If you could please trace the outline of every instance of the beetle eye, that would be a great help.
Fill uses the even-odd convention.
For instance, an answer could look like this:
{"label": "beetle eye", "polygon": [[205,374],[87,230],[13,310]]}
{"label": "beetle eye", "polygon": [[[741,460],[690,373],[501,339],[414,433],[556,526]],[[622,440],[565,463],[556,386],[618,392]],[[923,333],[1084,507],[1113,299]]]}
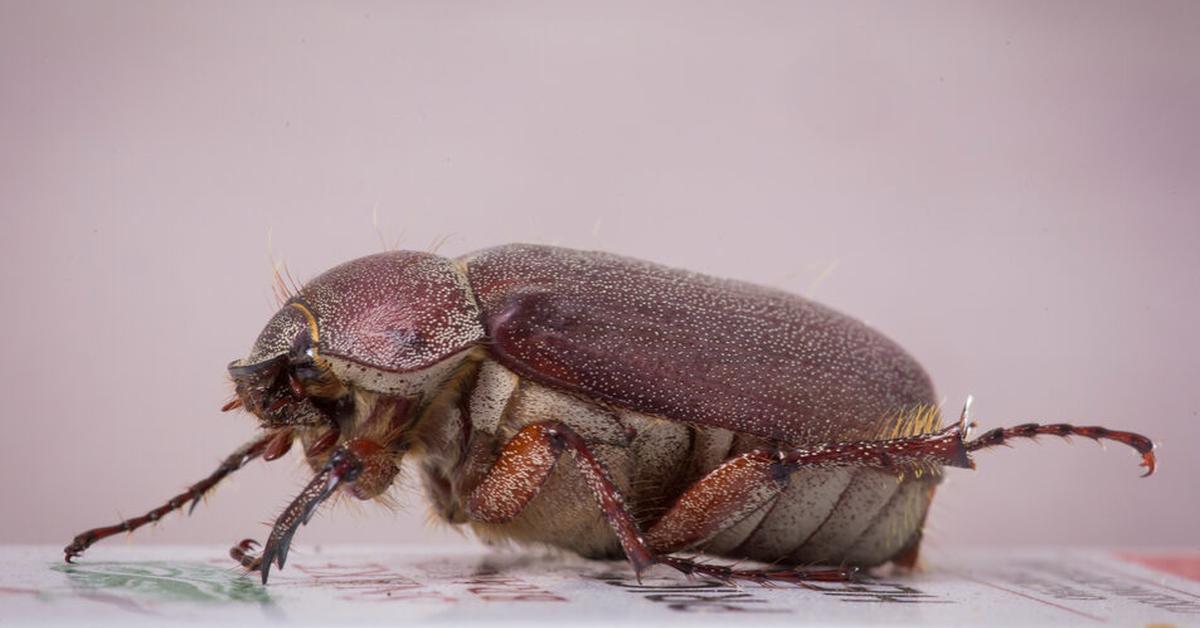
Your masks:
{"label": "beetle eye", "polygon": [[294,375],[303,382],[307,383],[312,382],[314,383],[322,379],[325,374],[320,367],[310,360],[299,363],[294,363],[292,367]]}
{"label": "beetle eye", "polygon": [[311,356],[306,355],[298,359],[293,359],[290,364],[290,375],[301,388],[305,396],[327,399],[338,399],[347,393],[346,388],[327,366],[316,362]]}

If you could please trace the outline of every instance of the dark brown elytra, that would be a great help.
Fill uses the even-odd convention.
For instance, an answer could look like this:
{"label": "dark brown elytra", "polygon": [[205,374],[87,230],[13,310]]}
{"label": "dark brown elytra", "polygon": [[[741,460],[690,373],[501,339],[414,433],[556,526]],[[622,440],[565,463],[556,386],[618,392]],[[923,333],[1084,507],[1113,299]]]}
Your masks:
{"label": "dark brown elytra", "polygon": [[[1123,443],[1140,452],[1147,476],[1155,470],[1154,444],[1141,435],[1098,427],[1032,423],[988,431],[971,441],[967,416],[943,427],[932,384],[921,366],[893,341],[849,316],[783,292],[608,254],[532,245],[508,245],[452,259],[416,252],[390,252],[347,262],[288,294],[245,358],[228,365],[237,396],[221,410],[243,409],[256,417],[263,433],[231,454],[213,474],[141,517],[83,532],[64,551],[69,562],[100,539],[139,528],[191,503],[251,459],[278,460],[299,440],[314,477],[277,519],[260,555],[249,538],[229,553],[266,582],[272,565],[283,568],[295,533],[333,495],[378,499],[393,485],[403,458],[415,461],[436,514],[451,524],[468,525],[483,539],[554,545],[591,557],[626,557],[638,573],[655,563],[712,578],[773,582],[847,578],[859,567],[916,561],[926,512],[945,467],[974,467],[970,453],[1022,439],[1077,436]],[[681,558],[680,551],[771,563],[770,569],[734,569]]]}

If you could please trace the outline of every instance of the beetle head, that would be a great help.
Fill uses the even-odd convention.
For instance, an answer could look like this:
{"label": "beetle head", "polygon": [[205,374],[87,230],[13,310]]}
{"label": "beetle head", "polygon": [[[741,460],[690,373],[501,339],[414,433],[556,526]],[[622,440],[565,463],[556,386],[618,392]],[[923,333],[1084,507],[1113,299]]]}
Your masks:
{"label": "beetle head", "polygon": [[287,304],[274,316],[260,335],[248,358],[230,363],[229,368],[241,406],[259,418],[262,427],[315,426],[336,423],[338,415],[347,411],[352,402],[347,388],[317,351],[314,328],[309,325],[310,312],[300,303],[293,302]]}
{"label": "beetle head", "polygon": [[[264,427],[311,426],[338,421],[342,413],[352,411],[357,391],[419,399],[441,384],[457,364],[484,336],[478,308],[464,277],[454,261],[426,253],[395,251],[357,259],[335,267],[308,283],[280,309],[261,332],[248,357],[229,364],[241,405],[259,417]],[[358,408],[366,414],[371,408]]]}

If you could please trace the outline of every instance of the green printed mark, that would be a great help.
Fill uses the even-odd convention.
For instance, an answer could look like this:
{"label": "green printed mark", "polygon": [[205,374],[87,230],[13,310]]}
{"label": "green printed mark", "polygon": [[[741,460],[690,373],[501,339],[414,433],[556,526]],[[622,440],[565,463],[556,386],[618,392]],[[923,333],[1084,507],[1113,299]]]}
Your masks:
{"label": "green printed mark", "polygon": [[147,562],[102,562],[72,565],[54,564],[51,569],[67,574],[73,587],[86,592],[124,592],[139,597],[159,600],[209,603],[248,602],[264,604],[270,603],[270,596],[264,587],[231,571],[201,563],[151,561]]}

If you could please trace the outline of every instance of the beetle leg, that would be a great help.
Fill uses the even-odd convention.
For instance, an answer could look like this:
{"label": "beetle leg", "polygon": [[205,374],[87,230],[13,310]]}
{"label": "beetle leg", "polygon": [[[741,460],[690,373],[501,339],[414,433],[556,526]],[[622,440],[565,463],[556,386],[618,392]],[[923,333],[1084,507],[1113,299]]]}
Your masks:
{"label": "beetle leg", "polygon": [[328,461],[277,519],[260,556],[253,556],[251,552],[257,543],[251,539],[246,539],[230,550],[230,556],[248,569],[260,571],[263,584],[267,583],[272,563],[283,569],[294,536],[299,527],[308,523],[319,507],[340,487],[345,485],[353,495],[361,499],[369,499],[381,493],[390,485],[398,470],[394,462],[393,453],[373,441],[363,438],[355,438],[337,448],[331,455]]}
{"label": "beetle leg", "polygon": [[1027,423],[1008,428],[995,428],[970,441],[964,442],[964,449],[970,452],[1006,444],[1010,440],[1018,438],[1035,438],[1041,435],[1051,435],[1066,438],[1070,436],[1082,436],[1096,441],[1109,440],[1122,443],[1136,450],[1142,457],[1142,462],[1138,465],[1147,469],[1143,477],[1153,474],[1156,468],[1155,445],[1149,438],[1135,433],[1111,430],[1100,426],[1087,426],[1079,427],[1067,424],[1045,424]]}
{"label": "beetle leg", "polygon": [[762,507],[778,496],[786,486],[788,472],[781,461],[766,451],[756,449],[729,460],[689,486],[670,508],[646,533],[647,542],[661,552],[674,552],[695,546],[727,528],[731,524]]}
{"label": "beetle leg", "polygon": [[831,443],[809,448],[801,448],[779,453],[779,461],[789,467],[838,466],[855,466],[872,467],[893,471],[902,471],[907,468],[933,465],[972,468],[973,464],[967,455],[962,424],[956,424],[937,433],[887,440]]}
{"label": "beetle leg", "polygon": [[237,449],[224,460],[213,473],[204,479],[192,485],[185,491],[173,497],[164,504],[141,516],[125,520],[115,525],[88,530],[76,536],[71,543],[64,548],[65,559],[69,564],[95,542],[122,532],[130,532],[148,523],[155,522],[171,512],[181,508],[190,501],[189,514],[193,511],[202,496],[227,476],[239,469],[251,460],[262,455],[278,435],[272,432],[248,442]]}
{"label": "beetle leg", "polygon": [[995,428],[970,441],[965,440],[969,427],[964,416],[963,420],[936,433],[889,440],[834,443],[807,449],[796,449],[784,454],[782,459],[785,463],[800,466],[831,465],[867,466],[900,471],[913,466],[945,465],[966,468],[975,468],[974,463],[969,456],[970,452],[1005,444],[1011,439],[1050,435],[1062,437],[1081,436],[1097,440],[1109,440],[1122,443],[1136,450],[1143,457],[1140,466],[1147,468],[1146,476],[1152,474],[1156,467],[1153,442],[1142,435],[1095,426],[1078,427],[1067,424],[1046,424],[1027,423],[1008,428]]}
{"label": "beetle leg", "polygon": [[229,553],[232,558],[248,570],[253,571],[258,570],[261,564],[261,557],[256,556],[251,552],[260,545],[257,541],[248,538],[243,540],[237,545],[230,549]]}
{"label": "beetle leg", "polygon": [[[969,452],[1005,444],[1011,439],[1051,435],[1065,437],[1073,435],[1117,441],[1130,446],[1142,454],[1148,476],[1155,468],[1154,445],[1150,440],[1137,434],[1115,431],[1100,427],[1079,427],[1063,424],[1042,425],[1028,424],[992,430],[973,440],[965,440],[966,419],[937,433],[889,440],[832,443],[810,448],[773,453],[762,449],[753,450],[726,462],[690,486],[645,534],[650,546],[658,551],[673,552],[698,545],[769,502],[785,488],[788,476],[798,468],[820,466],[866,466],[896,472],[939,465],[974,468]],[[915,553],[907,562],[915,562]]]}
{"label": "beetle leg", "polygon": [[671,567],[689,576],[699,575],[725,582],[744,580],[765,585],[782,582],[797,584],[808,582],[846,582],[854,579],[859,570],[855,567],[839,568],[823,568],[807,569],[801,568],[741,569],[693,561],[663,554],[657,558],[657,562]]}
{"label": "beetle leg", "polygon": [[646,537],[651,547],[660,552],[674,552],[697,546],[771,502],[786,488],[790,474],[802,467],[827,466],[849,466],[874,467],[897,472],[936,465],[970,466],[959,424],[950,429],[931,435],[890,440],[832,443],[808,449],[775,452],[762,449],[755,449],[727,461],[687,488],[647,532]]}
{"label": "beetle leg", "polygon": [[279,431],[268,443],[264,449],[262,455],[263,460],[268,462],[279,458],[286,454],[290,449],[296,437],[293,429],[286,428]]}
{"label": "beetle leg", "polygon": [[329,462],[285,509],[276,520],[261,556],[255,556],[251,553],[257,542],[247,538],[230,550],[230,556],[251,571],[260,570],[262,583],[266,585],[272,563],[283,569],[294,535],[300,526],[308,522],[321,504],[329,497],[342,482],[354,477],[358,472],[354,465],[338,460],[342,450],[335,451]]}
{"label": "beetle leg", "polygon": [[969,427],[965,418],[961,421],[936,433],[888,440],[833,443],[807,449],[797,449],[781,454],[781,460],[787,465],[806,466],[837,465],[866,466],[898,471],[911,467],[924,467],[938,465],[974,468],[969,452],[1005,444],[1014,438],[1035,438],[1044,434],[1063,437],[1081,436],[1097,440],[1109,440],[1128,445],[1142,455],[1142,466],[1147,468],[1146,476],[1153,473],[1156,466],[1153,441],[1141,435],[1094,426],[1078,427],[1066,424],[1042,424],[1029,423],[1007,428],[996,428],[969,442],[965,438]]}
{"label": "beetle leg", "polygon": [[505,523],[515,518],[538,493],[563,453],[570,449],[579,469],[621,545],[636,574],[655,564],[666,565],[688,575],[701,575],[723,580],[741,579],[759,582],[817,580],[846,580],[852,576],[853,570],[829,569],[811,571],[791,570],[743,570],[699,563],[657,552],[640,529],[603,465],[580,436],[568,427],[559,423],[540,423],[524,427],[507,442],[493,466],[468,496],[466,506],[467,515],[477,521],[488,523]]}
{"label": "beetle leg", "polygon": [[606,470],[581,437],[567,426],[559,423],[539,423],[524,427],[507,442],[492,467],[468,495],[465,510],[469,518],[486,523],[505,523],[515,518],[538,493],[563,453],[569,448],[573,453],[578,467],[635,570],[639,572],[656,562],[653,554],[645,544],[635,520],[626,507],[623,498],[611,480]]}

